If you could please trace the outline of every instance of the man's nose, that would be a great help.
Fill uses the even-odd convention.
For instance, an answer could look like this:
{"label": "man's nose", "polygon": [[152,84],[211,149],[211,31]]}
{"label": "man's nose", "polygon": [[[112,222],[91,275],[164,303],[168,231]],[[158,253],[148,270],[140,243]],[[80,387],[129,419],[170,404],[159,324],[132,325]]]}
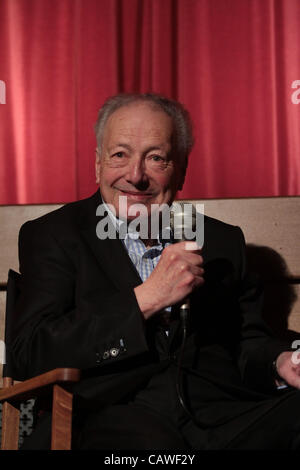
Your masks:
{"label": "man's nose", "polygon": [[135,158],[130,161],[128,167],[126,178],[128,182],[135,186],[138,186],[142,184],[142,185],[146,183],[148,178],[147,177],[145,163],[142,158]]}

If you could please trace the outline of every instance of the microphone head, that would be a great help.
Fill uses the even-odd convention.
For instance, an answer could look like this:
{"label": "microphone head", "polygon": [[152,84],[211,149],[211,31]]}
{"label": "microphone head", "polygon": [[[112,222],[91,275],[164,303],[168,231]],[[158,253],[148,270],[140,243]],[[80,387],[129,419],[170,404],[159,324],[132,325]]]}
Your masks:
{"label": "microphone head", "polygon": [[195,239],[196,235],[197,227],[197,213],[196,209],[194,205],[190,203],[178,202],[173,202],[170,213],[170,225],[173,233],[173,237],[175,242],[191,240]]}

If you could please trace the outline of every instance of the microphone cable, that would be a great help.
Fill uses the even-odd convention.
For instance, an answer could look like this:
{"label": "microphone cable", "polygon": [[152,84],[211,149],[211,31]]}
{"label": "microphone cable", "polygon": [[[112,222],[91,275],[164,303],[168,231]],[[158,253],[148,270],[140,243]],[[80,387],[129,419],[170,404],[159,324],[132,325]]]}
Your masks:
{"label": "microphone cable", "polygon": [[182,366],[183,356],[185,348],[187,335],[188,324],[188,320],[190,308],[190,301],[188,297],[180,308],[180,317],[182,325],[182,340],[179,353],[177,369],[176,380],[176,385],[177,395],[180,403],[186,414],[194,421],[195,419],[192,414],[189,410],[185,400],[182,379]]}

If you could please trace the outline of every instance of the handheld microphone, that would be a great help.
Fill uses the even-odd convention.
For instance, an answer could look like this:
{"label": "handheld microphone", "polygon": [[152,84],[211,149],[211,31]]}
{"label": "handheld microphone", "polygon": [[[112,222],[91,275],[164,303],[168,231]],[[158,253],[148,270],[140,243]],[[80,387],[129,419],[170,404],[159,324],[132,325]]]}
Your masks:
{"label": "handheld microphone", "polygon": [[[186,241],[187,243],[195,238],[197,215],[196,208],[190,203],[180,203],[176,202],[171,206],[170,219],[170,226],[173,234],[174,242]],[[190,309],[190,300],[187,296],[183,301],[180,307],[180,315],[182,326],[182,341],[178,358],[178,364],[176,380],[176,388],[179,401],[185,412],[192,420],[195,420],[187,405],[182,387],[182,365],[187,335],[187,326]]]}
{"label": "handheld microphone", "polygon": [[[170,226],[172,230],[174,242],[191,241],[195,236],[196,229],[197,215],[196,209],[194,205],[190,203],[178,202],[174,202],[171,207],[170,218]],[[190,309],[190,300],[187,296],[180,307],[180,316],[182,320],[184,328],[186,326],[188,317]]]}

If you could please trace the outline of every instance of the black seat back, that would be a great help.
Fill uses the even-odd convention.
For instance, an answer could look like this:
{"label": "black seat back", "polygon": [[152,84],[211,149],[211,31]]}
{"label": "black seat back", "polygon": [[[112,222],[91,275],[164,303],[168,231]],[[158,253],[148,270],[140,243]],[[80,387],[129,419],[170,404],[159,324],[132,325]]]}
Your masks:
{"label": "black seat back", "polygon": [[5,363],[3,366],[3,377],[10,377],[17,380],[14,373],[14,369],[11,352],[10,353],[11,338],[12,326],[13,312],[20,289],[19,287],[21,279],[21,275],[14,270],[10,269],[8,273],[7,290],[6,304],[5,319],[5,334],[4,338],[5,342]]}

